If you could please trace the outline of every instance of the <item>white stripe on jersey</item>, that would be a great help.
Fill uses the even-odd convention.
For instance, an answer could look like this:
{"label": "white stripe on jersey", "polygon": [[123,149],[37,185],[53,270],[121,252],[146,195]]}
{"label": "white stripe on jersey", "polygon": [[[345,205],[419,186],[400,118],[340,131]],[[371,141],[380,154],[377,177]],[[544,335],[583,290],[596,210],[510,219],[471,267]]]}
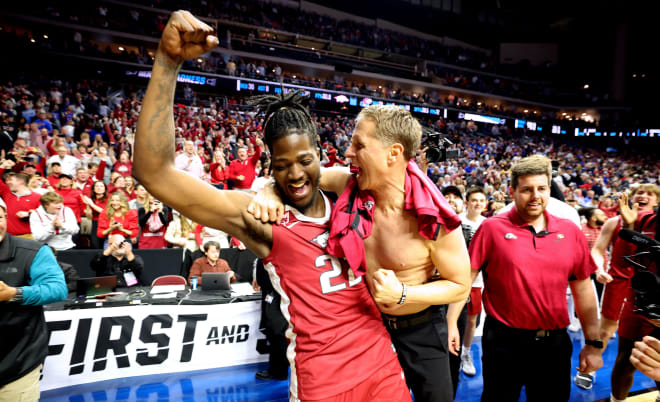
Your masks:
{"label": "white stripe on jersey", "polygon": [[264,267],[270,278],[271,283],[276,292],[281,296],[280,308],[284,317],[288,323],[288,327],[284,335],[289,339],[289,344],[286,355],[289,362],[291,370],[290,385],[290,402],[295,402],[299,401],[298,396],[298,391],[297,372],[295,363],[296,334],[291,323],[291,317],[289,311],[289,307],[291,300],[281,287],[280,278],[276,271],[275,267],[272,263],[268,263]]}

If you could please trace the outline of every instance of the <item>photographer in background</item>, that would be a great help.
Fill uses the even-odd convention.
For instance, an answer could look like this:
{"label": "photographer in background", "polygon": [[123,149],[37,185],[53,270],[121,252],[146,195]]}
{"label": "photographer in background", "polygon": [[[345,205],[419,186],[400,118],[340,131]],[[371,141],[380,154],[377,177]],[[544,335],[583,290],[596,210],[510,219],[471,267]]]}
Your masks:
{"label": "photographer in background", "polygon": [[95,271],[96,276],[104,276],[117,275],[117,287],[128,287],[140,284],[139,277],[144,267],[144,263],[141,257],[133,254],[131,242],[126,240],[122,235],[111,234],[108,239],[108,247],[95,256],[90,263],[91,268]]}

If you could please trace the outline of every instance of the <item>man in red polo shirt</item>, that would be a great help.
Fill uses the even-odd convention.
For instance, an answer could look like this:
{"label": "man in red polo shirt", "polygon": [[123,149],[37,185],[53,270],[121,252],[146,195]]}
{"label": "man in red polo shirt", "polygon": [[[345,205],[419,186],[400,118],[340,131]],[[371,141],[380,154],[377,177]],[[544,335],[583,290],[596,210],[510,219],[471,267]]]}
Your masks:
{"label": "man in red polo shirt", "polygon": [[469,247],[473,280],[482,270],[484,281],[483,302],[487,314],[482,341],[484,383],[482,401],[518,401],[521,388],[525,386],[528,400],[568,401],[570,396],[572,342],[566,330],[569,323],[565,288],[570,284],[587,345],[580,351],[580,372],[589,372],[602,367],[602,343],[599,338],[597,302],[589,277],[596,269],[584,236],[578,227],[570,221],[548,214],[545,210],[550,196],[551,162],[546,157],[535,155],[522,160],[512,168],[509,192],[515,203],[515,208],[484,221],[472,239]]}
{"label": "man in red polo shirt", "polygon": [[231,162],[226,172],[226,179],[232,179],[234,183],[233,189],[248,192],[256,176],[256,165],[260,158],[263,147],[263,142],[258,138],[255,143],[255,151],[253,155],[248,158],[248,152],[246,147],[239,148],[237,153],[238,159]]}
{"label": "man in red polo shirt", "polygon": [[[11,172],[7,174],[6,183],[0,180],[0,196],[4,201],[6,205],[7,217],[7,232],[15,236],[33,239],[29,222],[29,215],[40,206],[40,201],[41,195],[30,190],[28,186],[28,177],[22,173]],[[5,169],[12,169],[14,162],[6,159],[0,166],[0,176],[4,173]]]}

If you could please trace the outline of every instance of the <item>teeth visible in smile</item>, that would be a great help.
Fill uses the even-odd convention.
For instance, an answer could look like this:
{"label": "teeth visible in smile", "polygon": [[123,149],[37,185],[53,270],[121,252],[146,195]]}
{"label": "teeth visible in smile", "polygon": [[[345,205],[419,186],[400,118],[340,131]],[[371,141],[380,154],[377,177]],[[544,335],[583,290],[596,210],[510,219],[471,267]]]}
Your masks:
{"label": "teeth visible in smile", "polygon": [[291,184],[291,186],[295,188],[299,188],[305,185],[305,183],[301,183],[299,184]]}

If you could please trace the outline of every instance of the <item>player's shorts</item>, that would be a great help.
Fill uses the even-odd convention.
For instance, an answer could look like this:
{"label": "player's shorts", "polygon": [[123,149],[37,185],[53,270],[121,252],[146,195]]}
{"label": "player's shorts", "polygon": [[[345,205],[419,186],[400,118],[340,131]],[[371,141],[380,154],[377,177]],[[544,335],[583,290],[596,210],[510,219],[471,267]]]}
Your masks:
{"label": "player's shorts", "polygon": [[411,395],[406,383],[403,371],[396,357],[379,370],[371,377],[352,389],[342,393],[325,399],[315,400],[312,402],[338,402],[361,401],[394,402],[412,402]]}
{"label": "player's shorts", "polygon": [[613,280],[605,285],[602,298],[601,306],[601,315],[606,318],[613,321],[619,321],[624,302],[630,291],[630,278],[613,277]]}
{"label": "player's shorts", "polygon": [[641,315],[634,313],[634,303],[631,301],[626,301],[623,308],[617,332],[621,338],[627,339],[633,341],[639,341],[645,336],[650,334],[656,328],[641,316]]}
{"label": "player's shorts", "polygon": [[480,314],[482,311],[482,288],[476,287],[472,287],[470,292],[468,304],[468,315],[472,316]]}

